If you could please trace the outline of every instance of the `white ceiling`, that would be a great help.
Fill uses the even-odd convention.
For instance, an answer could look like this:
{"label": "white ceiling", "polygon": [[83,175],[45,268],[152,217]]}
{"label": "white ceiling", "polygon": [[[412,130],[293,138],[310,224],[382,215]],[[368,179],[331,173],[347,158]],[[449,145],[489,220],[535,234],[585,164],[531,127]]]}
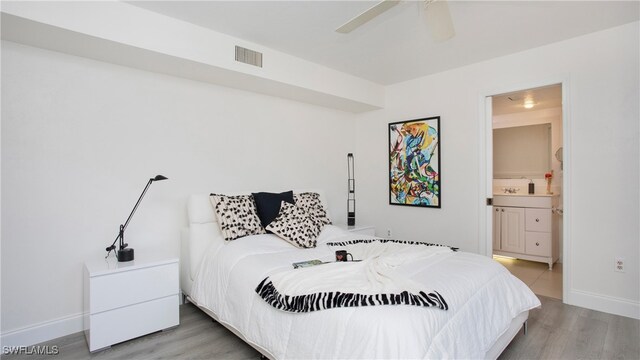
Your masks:
{"label": "white ceiling", "polygon": [[[492,98],[493,115],[499,115],[539,110],[544,109],[562,107],[562,89],[560,84],[549,86],[531,89],[510,93],[494,96]],[[529,109],[524,108],[524,103],[528,98],[533,102],[534,106]]]}
{"label": "white ceiling", "polygon": [[333,30],[378,1],[136,1],[131,3],[137,6],[284,52],[328,67],[385,85],[391,84],[513,53],[635,21],[640,19],[640,1],[448,1],[456,32],[454,39],[439,43],[433,42],[421,14],[421,2],[404,1],[349,34],[338,34]]}

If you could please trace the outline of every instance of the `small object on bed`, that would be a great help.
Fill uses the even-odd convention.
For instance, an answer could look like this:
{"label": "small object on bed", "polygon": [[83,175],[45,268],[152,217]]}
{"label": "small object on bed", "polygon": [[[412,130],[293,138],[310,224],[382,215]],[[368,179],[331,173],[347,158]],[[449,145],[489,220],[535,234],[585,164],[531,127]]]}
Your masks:
{"label": "small object on bed", "polygon": [[297,262],[292,264],[294,269],[301,268],[309,267],[323,264],[326,263],[320,260],[316,259],[312,260],[308,260],[308,261]]}
{"label": "small object on bed", "polygon": [[338,250],[336,251],[335,252],[336,262],[344,262],[348,261],[348,256],[351,256],[351,261],[354,261],[353,256],[353,255],[349,253],[345,250]]}

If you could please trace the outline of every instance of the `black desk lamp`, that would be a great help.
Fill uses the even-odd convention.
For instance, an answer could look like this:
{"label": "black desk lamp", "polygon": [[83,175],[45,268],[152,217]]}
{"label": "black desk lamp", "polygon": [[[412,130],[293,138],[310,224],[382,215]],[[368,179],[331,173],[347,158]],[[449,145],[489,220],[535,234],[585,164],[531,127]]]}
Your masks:
{"label": "black desk lamp", "polygon": [[125,223],[120,225],[119,232],[117,236],[112,245],[106,248],[108,258],[110,252],[116,249],[115,243],[119,240],[119,248],[116,254],[117,259],[119,262],[123,262],[132,261],[134,258],[134,249],[128,248],[128,244],[124,242],[124,232],[137,208],[147,191],[152,182],[157,181],[165,180],[169,178],[162,175],[158,175],[149,180]]}

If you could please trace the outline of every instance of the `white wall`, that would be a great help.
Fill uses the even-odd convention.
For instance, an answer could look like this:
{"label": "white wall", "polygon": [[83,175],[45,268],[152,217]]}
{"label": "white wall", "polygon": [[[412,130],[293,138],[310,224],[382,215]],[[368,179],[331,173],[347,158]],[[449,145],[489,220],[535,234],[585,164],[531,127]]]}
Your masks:
{"label": "white wall", "polygon": [[[126,66],[198,80],[343,110],[357,112],[381,108],[384,104],[384,86],[266,47],[119,1],[52,1],[44,2],[22,1],[6,1],[2,3],[2,39],[19,43]],[[263,67],[252,66],[235,61],[235,45],[249,48],[263,53]]]}
{"label": "white wall", "polygon": [[[480,151],[480,134],[483,130],[481,114],[481,94],[491,95],[491,89],[501,89],[544,81],[566,79],[569,87],[567,96],[570,127],[563,129],[571,140],[569,149],[565,148],[566,164],[571,163],[570,185],[571,202],[564,207],[570,212],[565,218],[573,244],[569,249],[570,268],[569,297],[564,300],[583,306],[640,318],[639,220],[639,22],[630,24],[515,54],[405,82],[387,88],[387,105],[385,109],[358,115],[356,123],[356,162],[362,165],[357,168],[359,220],[363,223],[376,224],[379,235],[391,228],[395,237],[437,242],[458,246],[467,251],[479,251],[479,198]],[[388,154],[387,123],[436,115],[441,116],[441,153],[442,209],[433,209],[393,206],[388,205]],[[626,273],[613,272],[615,255],[626,259]]]}
{"label": "white wall", "polygon": [[126,232],[126,240],[138,254],[163,248],[179,255],[179,229],[186,224],[186,199],[189,194],[246,190],[284,191],[293,188],[317,188],[326,190],[334,219],[345,219],[346,154],[353,151],[354,118],[352,114],[288,100],[132,69],[2,41],[2,312],[1,327],[5,346],[37,333],[49,338],[81,330],[82,296],[82,265],[85,260],[99,259],[116,236],[118,227],[125,220],[148,179],[160,173],[171,179],[153,184]]}

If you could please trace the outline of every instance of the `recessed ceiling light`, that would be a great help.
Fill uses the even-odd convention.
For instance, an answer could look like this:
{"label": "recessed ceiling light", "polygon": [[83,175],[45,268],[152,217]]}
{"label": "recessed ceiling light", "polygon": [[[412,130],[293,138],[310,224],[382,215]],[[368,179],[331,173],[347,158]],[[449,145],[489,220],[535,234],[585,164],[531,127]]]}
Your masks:
{"label": "recessed ceiling light", "polygon": [[533,100],[529,98],[524,101],[524,108],[529,109],[533,108],[535,104]]}

